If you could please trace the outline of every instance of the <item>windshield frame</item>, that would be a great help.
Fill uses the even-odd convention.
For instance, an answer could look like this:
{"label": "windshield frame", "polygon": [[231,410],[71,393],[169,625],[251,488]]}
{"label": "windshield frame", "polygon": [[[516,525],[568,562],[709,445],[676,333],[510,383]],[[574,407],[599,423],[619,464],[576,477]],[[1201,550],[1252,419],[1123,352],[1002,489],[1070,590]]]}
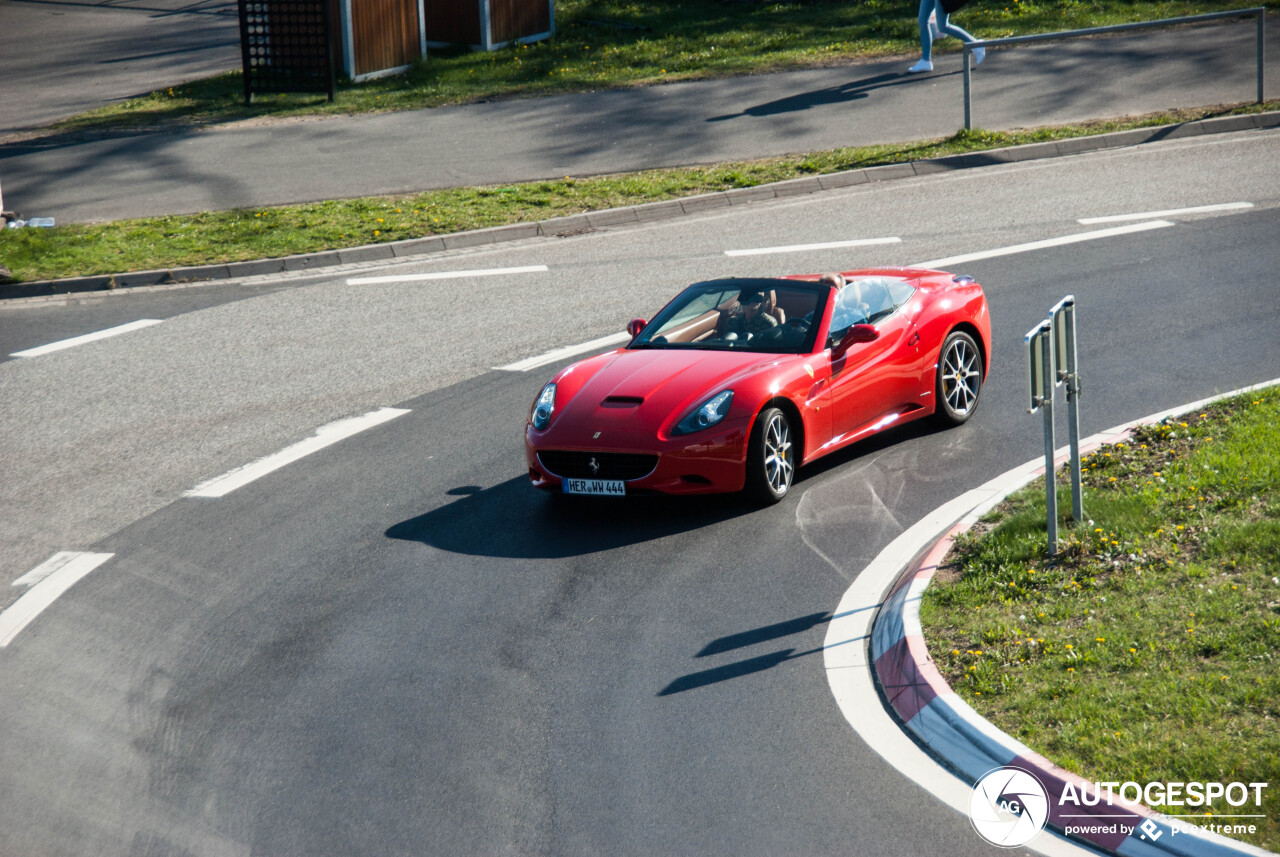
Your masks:
{"label": "windshield frame", "polygon": [[[816,281],[785,278],[723,278],[691,284],[678,294],[624,347],[628,350],[647,350],[713,351],[791,355],[812,353],[818,340],[819,328],[823,327],[832,289],[830,285]],[[732,341],[721,339],[704,342],[651,342],[651,337],[668,324],[696,297],[711,292],[782,290],[813,293],[815,301],[812,318],[799,345],[779,350],[772,341],[754,345],[747,341]]]}

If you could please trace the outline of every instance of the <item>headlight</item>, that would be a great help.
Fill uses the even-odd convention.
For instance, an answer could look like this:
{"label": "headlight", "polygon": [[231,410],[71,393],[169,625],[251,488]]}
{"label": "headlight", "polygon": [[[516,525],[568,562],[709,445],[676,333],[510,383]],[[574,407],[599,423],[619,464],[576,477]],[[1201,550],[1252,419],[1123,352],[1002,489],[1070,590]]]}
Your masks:
{"label": "headlight", "polygon": [[733,398],[733,390],[724,390],[708,400],[682,420],[672,431],[672,435],[683,435],[697,432],[715,425],[723,420],[729,411]]}
{"label": "headlight", "polygon": [[530,419],[534,428],[540,431],[546,428],[554,412],[556,388],[556,384],[552,382],[547,384],[541,392],[533,407]]}

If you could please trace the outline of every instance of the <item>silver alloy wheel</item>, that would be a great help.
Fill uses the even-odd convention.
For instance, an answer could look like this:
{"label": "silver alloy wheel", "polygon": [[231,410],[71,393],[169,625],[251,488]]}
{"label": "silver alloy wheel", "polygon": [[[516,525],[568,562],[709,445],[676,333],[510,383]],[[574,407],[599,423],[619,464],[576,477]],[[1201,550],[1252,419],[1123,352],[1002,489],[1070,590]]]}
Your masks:
{"label": "silver alloy wheel", "polygon": [[966,337],[955,337],[943,357],[942,384],[947,405],[954,414],[960,417],[965,417],[976,402],[981,381],[978,353]]}
{"label": "silver alloy wheel", "polygon": [[789,424],[782,412],[776,412],[770,416],[764,431],[764,462],[766,479],[774,494],[780,496],[788,490],[792,480],[794,469],[791,459],[791,444]]}

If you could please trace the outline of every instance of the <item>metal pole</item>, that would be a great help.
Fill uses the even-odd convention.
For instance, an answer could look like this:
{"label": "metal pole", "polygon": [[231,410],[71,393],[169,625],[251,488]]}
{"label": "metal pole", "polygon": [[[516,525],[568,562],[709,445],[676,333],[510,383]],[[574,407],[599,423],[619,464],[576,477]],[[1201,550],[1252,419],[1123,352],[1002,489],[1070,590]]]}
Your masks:
{"label": "metal pole", "polygon": [[1064,318],[1067,328],[1067,364],[1066,393],[1072,486],[1072,514],[1075,523],[1081,523],[1085,520],[1083,507],[1078,402],[1080,391],[1076,344],[1075,310],[1073,302],[1067,306]]}
{"label": "metal pole", "polygon": [[1052,339],[1047,330],[1041,333],[1040,341],[1044,387],[1046,394],[1042,407],[1044,415],[1045,475],[1046,505],[1048,540],[1048,557],[1055,558],[1057,551],[1057,513],[1055,461],[1055,443],[1053,409],[1053,403],[1056,380],[1053,376]]}
{"label": "metal pole", "polygon": [[964,108],[964,126],[965,130],[971,130],[972,126],[971,121],[971,80],[970,57],[970,47],[967,42],[962,46],[963,72]]}
{"label": "metal pole", "polygon": [[1257,103],[1265,104],[1264,81],[1265,57],[1264,38],[1264,9],[1260,8],[1257,12]]}

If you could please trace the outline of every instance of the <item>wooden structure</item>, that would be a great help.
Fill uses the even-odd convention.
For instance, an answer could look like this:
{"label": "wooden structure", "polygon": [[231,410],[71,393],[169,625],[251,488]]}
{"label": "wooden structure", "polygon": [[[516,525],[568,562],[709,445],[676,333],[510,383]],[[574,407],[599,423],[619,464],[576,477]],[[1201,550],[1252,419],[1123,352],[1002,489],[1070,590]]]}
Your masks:
{"label": "wooden structure", "polygon": [[466,44],[477,50],[492,51],[514,42],[531,42],[545,39],[554,35],[554,0],[434,0],[426,8],[426,26],[427,44],[437,46],[452,44]]}
{"label": "wooden structure", "polygon": [[427,49],[424,8],[424,0],[331,0],[337,20],[341,22],[341,40],[335,40],[335,50],[341,50],[336,62],[353,82],[357,82],[404,72],[416,61],[426,56]]}

